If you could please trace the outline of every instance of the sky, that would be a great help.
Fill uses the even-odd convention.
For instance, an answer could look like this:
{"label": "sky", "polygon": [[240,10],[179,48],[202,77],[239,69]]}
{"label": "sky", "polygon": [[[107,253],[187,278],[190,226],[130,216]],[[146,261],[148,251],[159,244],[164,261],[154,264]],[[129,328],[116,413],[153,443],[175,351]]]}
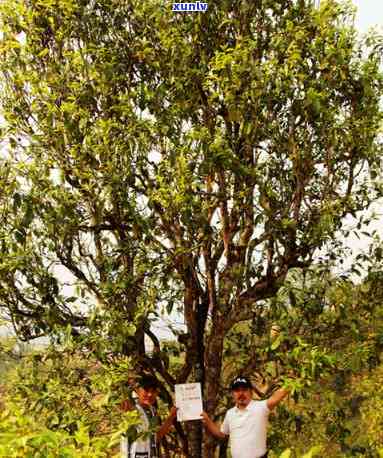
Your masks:
{"label": "sky", "polygon": [[378,26],[383,30],[383,0],[352,0],[352,2],[358,9],[356,17],[356,26],[359,31],[363,33],[367,31],[369,27]]}
{"label": "sky", "polygon": [[[383,0],[352,0],[352,2],[357,8],[355,23],[357,30],[362,34],[366,33],[372,27],[376,28],[383,33]],[[383,201],[372,206],[372,210],[376,215],[376,219],[369,227],[370,230],[376,229],[383,240]],[[364,250],[370,244],[370,239],[362,236],[360,240],[355,236],[351,236],[348,240],[349,247],[352,247],[355,254],[360,251]],[[350,225],[354,222],[350,220]]]}

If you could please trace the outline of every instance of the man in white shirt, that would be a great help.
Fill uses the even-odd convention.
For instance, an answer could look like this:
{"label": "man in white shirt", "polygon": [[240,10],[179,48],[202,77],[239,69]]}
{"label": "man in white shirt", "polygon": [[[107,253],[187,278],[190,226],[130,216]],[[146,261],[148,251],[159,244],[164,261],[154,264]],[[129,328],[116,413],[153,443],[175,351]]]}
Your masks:
{"label": "man in white shirt", "polygon": [[219,439],[224,439],[230,436],[230,442],[232,458],[263,458],[267,456],[267,449],[266,445],[268,416],[271,410],[274,409],[278,403],[287,396],[288,391],[282,388],[273,393],[271,397],[263,401],[254,401],[252,398],[253,392],[253,388],[250,380],[246,377],[239,376],[230,384],[235,406],[227,411],[224,421],[220,429],[210,418],[205,411],[202,414],[202,420],[209,432]]}

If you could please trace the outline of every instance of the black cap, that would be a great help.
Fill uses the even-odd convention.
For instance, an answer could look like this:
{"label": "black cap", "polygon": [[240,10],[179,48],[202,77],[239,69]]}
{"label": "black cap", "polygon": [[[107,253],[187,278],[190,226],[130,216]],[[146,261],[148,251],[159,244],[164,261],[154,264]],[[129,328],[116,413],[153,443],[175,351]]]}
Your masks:
{"label": "black cap", "polygon": [[144,389],[159,389],[159,384],[158,380],[154,377],[150,375],[145,374],[140,377],[137,379],[138,386]]}
{"label": "black cap", "polygon": [[241,376],[239,376],[235,378],[231,384],[231,390],[234,390],[238,388],[245,388],[252,389],[253,387],[251,382],[247,377]]}

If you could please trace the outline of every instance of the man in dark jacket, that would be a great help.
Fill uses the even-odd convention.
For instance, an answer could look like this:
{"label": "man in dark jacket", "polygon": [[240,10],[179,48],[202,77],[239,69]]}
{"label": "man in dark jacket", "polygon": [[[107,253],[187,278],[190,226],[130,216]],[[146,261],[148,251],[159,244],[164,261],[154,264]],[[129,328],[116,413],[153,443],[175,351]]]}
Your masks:
{"label": "man in dark jacket", "polygon": [[159,385],[157,379],[149,375],[144,375],[138,381],[138,386],[136,391],[137,395],[137,400],[133,407],[129,401],[125,401],[122,405],[122,409],[126,411],[136,409],[141,417],[141,424],[138,433],[150,432],[130,443],[126,436],[122,436],[121,441],[121,458],[159,458],[159,443],[163,436],[167,434],[171,427],[176,416],[176,407],[172,408],[168,417],[162,425],[154,432],[155,424],[160,421],[155,408],[156,402],[159,392]]}

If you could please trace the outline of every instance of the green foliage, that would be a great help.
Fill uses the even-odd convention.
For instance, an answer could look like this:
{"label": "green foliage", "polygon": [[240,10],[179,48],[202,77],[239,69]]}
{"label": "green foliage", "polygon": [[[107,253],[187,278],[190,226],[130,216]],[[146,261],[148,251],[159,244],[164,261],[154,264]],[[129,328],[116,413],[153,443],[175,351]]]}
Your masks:
{"label": "green foliage", "polygon": [[[174,383],[202,379],[210,413],[217,409],[220,385],[234,367],[247,365],[249,373],[257,362],[259,380],[268,388],[281,379],[298,392],[333,368],[338,353],[347,344],[353,357],[352,370],[377,352],[376,338],[365,339],[373,309],[354,318],[349,296],[333,309],[328,296],[291,284],[294,269],[308,269],[320,249],[333,255],[346,216],[365,210],[382,192],[381,179],[381,38],[372,36],[360,43],[352,26],[352,12],[345,2],[323,1],[318,10],[311,1],[224,1],[209,5],[209,14],[173,15],[162,0],[139,1],[5,0],[0,4],[0,56],[3,157],[0,161],[0,222],[0,307],[10,319],[19,338],[26,340],[48,335],[56,342],[68,342],[76,349],[87,349],[106,365],[110,358],[129,354],[131,367],[153,373],[164,383],[164,395],[169,402]],[[183,316],[187,332],[179,336],[181,358],[173,367],[151,327],[160,306],[170,315],[176,310]],[[254,345],[231,369],[226,367],[230,351],[239,353],[244,339]],[[280,337],[270,337],[271,324],[280,326]],[[148,338],[154,346],[152,355],[144,349]],[[61,420],[76,425],[71,412]]]}
{"label": "green foliage", "polygon": [[354,442],[368,450],[372,450],[376,452],[382,451],[383,445],[383,435],[381,426],[383,421],[383,390],[382,385],[383,367],[380,366],[367,376],[356,377],[352,384],[355,388],[350,404],[350,409],[354,415],[359,413],[360,417],[359,421],[354,421],[352,433],[348,442],[351,446]]}
{"label": "green foliage", "polygon": [[[220,314],[227,305],[242,311],[245,300],[259,300],[253,285],[267,283],[267,290],[277,288],[290,268],[311,261],[313,252],[331,239],[342,225],[341,216],[365,208],[379,193],[379,183],[353,179],[358,167],[367,167],[377,175],[379,164],[377,132],[381,118],[378,93],[382,82],[377,41],[370,40],[365,60],[351,25],[347,7],[334,1],[322,2],[319,11],[310,2],[253,4],[243,1],[232,7],[229,2],[209,10],[209,28],[205,23],[207,15],[181,16],[166,13],[162,2],[74,2],[57,0],[37,2],[2,2],[2,105],[6,124],[4,130],[8,160],[3,165],[3,253],[1,258],[3,307],[12,309],[17,331],[27,339],[55,331],[57,326],[96,327],[96,335],[112,333],[115,351],[129,352],[128,337],[139,338],[140,331],[126,324],[147,315],[153,303],[181,300],[177,292],[186,288],[189,269],[195,271],[201,290],[219,299]],[[50,266],[58,263],[70,272],[80,297],[63,294],[63,282]],[[206,277],[195,268],[204,257],[217,272],[219,282],[209,287]],[[256,30],[268,31],[262,40]]]}
{"label": "green foliage", "polygon": [[[328,457],[359,456],[376,457],[383,444],[379,426],[381,407],[381,338],[383,327],[382,305],[380,296],[381,286],[375,279],[380,276],[371,272],[360,285],[353,285],[350,280],[332,278],[328,284],[323,277],[319,283],[307,282],[307,287],[310,291],[310,303],[317,302],[320,296],[314,301],[314,293],[320,293],[314,288],[323,287],[321,302],[325,305],[321,309],[315,308],[319,320],[312,315],[308,323],[312,326],[319,327],[316,333],[310,332],[310,342],[322,346],[326,342],[332,344],[327,348],[326,357],[333,357],[333,364],[325,371],[321,370],[321,377],[319,383],[309,377],[310,387],[301,385],[300,396],[297,403],[289,403],[287,407],[280,407],[277,418],[272,421],[273,427],[270,437],[271,443],[276,444],[277,450],[294,443],[294,451],[300,456],[308,445],[321,444]],[[304,296],[295,283],[293,303],[296,308]],[[298,371],[298,381],[301,375],[301,367]]]}
{"label": "green foliage", "polygon": [[[284,383],[292,392],[291,400],[278,408],[277,416],[271,418],[271,430],[269,436],[269,445],[275,453],[281,453],[285,448],[295,446],[291,450],[292,456],[302,456],[309,446],[320,445],[328,457],[355,456],[358,452],[365,456],[375,457],[382,446],[382,437],[379,431],[381,391],[377,384],[381,383],[381,361],[383,324],[380,268],[374,259],[368,269],[370,272],[360,284],[354,284],[347,276],[335,277],[326,266],[316,266],[311,270],[291,272],[284,285],[270,303],[263,304],[262,314],[255,316],[253,320],[236,326],[227,337],[224,356],[224,374],[226,386],[236,373],[245,373],[251,377],[261,397],[267,396],[277,385]],[[222,412],[231,405],[230,397],[221,401]]]}
{"label": "green foliage", "polygon": [[44,352],[25,354],[9,375],[4,388],[3,407],[0,420],[0,456],[51,457],[86,457],[93,456],[102,457],[118,455],[120,436],[123,431],[132,437],[137,437],[136,427],[140,421],[136,412],[122,413],[118,406],[129,394],[126,387],[127,373],[127,363],[123,361],[114,365],[114,369],[103,367],[88,355],[45,348]]}
{"label": "green foliage", "polygon": [[[273,427],[278,437],[279,445],[283,450],[283,443],[288,444],[294,443],[293,456],[301,456],[308,447],[321,443],[322,453],[330,457],[343,457],[352,456],[375,457],[379,455],[383,445],[383,438],[381,432],[381,404],[382,396],[381,389],[382,365],[371,371],[365,371],[354,376],[348,375],[346,385],[341,392],[337,386],[338,381],[336,377],[331,381],[321,383],[306,400],[302,400],[296,405],[289,405],[288,409],[284,409],[273,422]],[[284,433],[277,432],[284,426]]]}
{"label": "green foliage", "polygon": [[59,457],[68,458],[81,457],[85,458],[90,456],[101,457],[112,456],[105,451],[108,447],[108,440],[99,438],[90,438],[87,429],[78,423],[75,437],[64,431],[52,431],[36,424],[34,419],[25,416],[25,412],[18,410],[15,404],[11,403],[12,413],[10,410],[6,410],[1,413],[0,424],[0,452],[1,456],[14,457],[44,457],[48,458]]}
{"label": "green foliage", "polygon": [[[316,447],[312,447],[308,452],[301,456],[301,458],[311,458],[315,456],[319,455],[322,449],[320,446],[314,446]],[[292,452],[290,449],[286,449],[279,457],[280,458],[291,458],[292,456]]]}

